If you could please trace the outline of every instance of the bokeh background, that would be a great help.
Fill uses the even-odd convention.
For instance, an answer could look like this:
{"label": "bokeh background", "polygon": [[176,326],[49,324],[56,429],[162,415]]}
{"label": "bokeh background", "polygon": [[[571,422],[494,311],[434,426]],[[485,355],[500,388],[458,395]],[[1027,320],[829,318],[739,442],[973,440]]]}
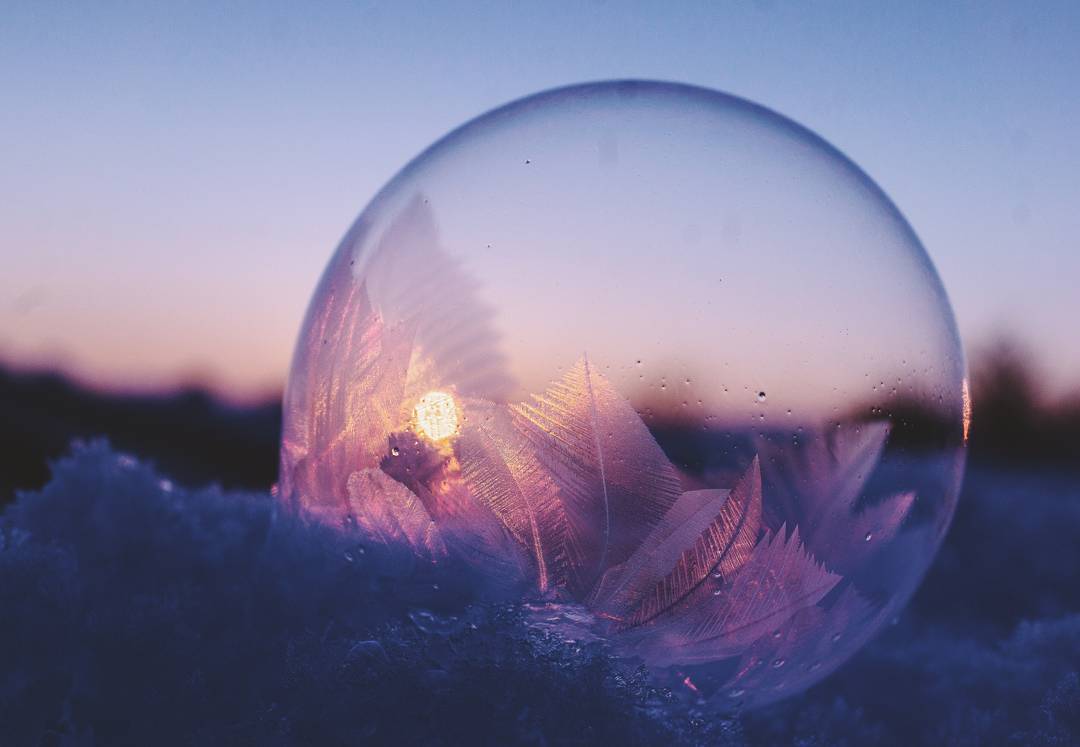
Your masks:
{"label": "bokeh background", "polygon": [[446,131],[498,104],[553,85],[616,77],[670,79],[716,88],[765,104],[812,129],[849,155],[889,194],[918,232],[950,293],[972,369],[974,411],[969,474],[953,531],[926,583],[903,618],[848,667],[805,697],[735,727],[736,737],[764,743],[811,737],[822,743],[926,740],[1066,744],[1080,739],[1080,598],[1076,538],[1080,528],[1080,297],[1074,290],[1080,275],[1080,4],[1074,3],[631,3],[58,3],[3,2],[0,38],[0,506],[44,485],[73,439],[105,436],[181,485],[266,490],[276,479],[280,391],[305,304],[332,250],[360,209],[406,161]]}
{"label": "bokeh background", "polygon": [[[575,3],[563,4],[330,2],[306,9],[287,3],[15,3],[6,3],[0,28],[0,249],[0,364],[4,372],[0,496],[44,478],[42,455],[58,456],[71,434],[109,433],[118,443],[161,456],[180,477],[254,486],[273,482],[274,411],[305,305],[333,248],[364,204],[404,163],[445,132],[483,111],[530,92],[581,80],[628,77],[680,80],[746,96],[803,123],[846,152],[885,189],[920,234],[949,292],[978,382],[996,365],[1024,367],[1017,388],[1001,415],[1029,420],[1077,399],[1080,388],[1080,298],[1073,290],[1080,273],[1080,99],[1074,89],[1080,67],[1080,6],[1069,2],[876,5],[861,3]],[[1063,450],[1060,435],[1035,439],[1015,425],[996,435],[1028,451]],[[218,440],[253,445],[250,457],[218,448]],[[985,437],[992,414],[984,391],[978,421]],[[34,374],[56,372],[76,388]]]}

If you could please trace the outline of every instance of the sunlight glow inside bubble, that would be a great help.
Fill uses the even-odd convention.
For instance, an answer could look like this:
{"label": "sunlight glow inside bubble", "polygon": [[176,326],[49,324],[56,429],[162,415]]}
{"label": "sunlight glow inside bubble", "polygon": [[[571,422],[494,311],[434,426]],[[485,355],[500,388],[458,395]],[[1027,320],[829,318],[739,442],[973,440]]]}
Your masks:
{"label": "sunlight glow inside bubble", "polygon": [[442,441],[454,435],[458,428],[458,418],[456,405],[452,396],[448,393],[437,391],[432,391],[421,397],[414,410],[414,418],[421,433],[433,441]]}

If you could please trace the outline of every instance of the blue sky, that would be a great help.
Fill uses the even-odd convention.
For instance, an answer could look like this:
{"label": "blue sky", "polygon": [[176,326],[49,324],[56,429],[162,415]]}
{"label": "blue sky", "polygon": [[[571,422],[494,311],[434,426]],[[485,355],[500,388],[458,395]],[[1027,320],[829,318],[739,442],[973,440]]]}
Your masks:
{"label": "blue sky", "polygon": [[60,363],[104,384],[153,387],[200,376],[240,395],[280,384],[308,297],[335,244],[366,202],[406,161],[444,132],[495,105],[553,85],[615,77],[671,79],[713,87],[765,104],[820,133],[861,165],[889,194],[915,227],[938,267],[971,350],[1002,331],[1026,341],[1042,361],[1054,390],[1080,381],[1079,299],[1075,289],[1080,272],[1080,8],[1077,3],[625,3],[6,3],[0,19],[0,358],[31,363]]}

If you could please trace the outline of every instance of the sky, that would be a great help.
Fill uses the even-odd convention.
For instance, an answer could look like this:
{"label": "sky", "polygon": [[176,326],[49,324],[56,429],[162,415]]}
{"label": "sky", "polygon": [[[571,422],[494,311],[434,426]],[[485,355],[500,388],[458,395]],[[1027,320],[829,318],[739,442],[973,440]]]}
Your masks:
{"label": "sky", "polygon": [[674,80],[715,88],[759,102],[809,127],[851,157],[888,193],[921,237],[945,284],[969,352],[1006,333],[1023,342],[1043,367],[1048,393],[1080,385],[1080,296],[1075,292],[1080,266],[1080,3],[1055,3],[692,3],[379,3],[65,3],[0,1],[0,359],[25,366],[57,365],[101,386],[142,389],[202,381],[240,398],[280,388],[305,306],[334,247],[365,204],[407,161],[445,132],[495,106],[542,89],[581,81],[633,77]]}

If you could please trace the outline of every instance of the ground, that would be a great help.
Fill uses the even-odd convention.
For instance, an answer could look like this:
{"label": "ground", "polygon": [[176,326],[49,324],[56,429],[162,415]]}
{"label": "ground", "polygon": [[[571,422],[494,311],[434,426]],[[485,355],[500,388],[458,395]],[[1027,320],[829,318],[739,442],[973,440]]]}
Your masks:
{"label": "ground", "polygon": [[452,568],[410,574],[408,558],[282,513],[268,494],[182,489],[145,464],[100,442],[82,446],[54,465],[52,481],[41,491],[25,493],[3,514],[0,560],[0,744],[343,744],[399,743],[652,744],[1074,744],[1080,741],[1080,592],[1073,570],[1080,566],[1080,481],[1062,471],[970,470],[954,527],[928,578],[907,611],[840,671],[806,693],[761,711],[728,717],[679,693],[653,688],[641,672],[625,671],[598,647],[564,643],[529,627],[519,608],[474,598],[466,571]]}

